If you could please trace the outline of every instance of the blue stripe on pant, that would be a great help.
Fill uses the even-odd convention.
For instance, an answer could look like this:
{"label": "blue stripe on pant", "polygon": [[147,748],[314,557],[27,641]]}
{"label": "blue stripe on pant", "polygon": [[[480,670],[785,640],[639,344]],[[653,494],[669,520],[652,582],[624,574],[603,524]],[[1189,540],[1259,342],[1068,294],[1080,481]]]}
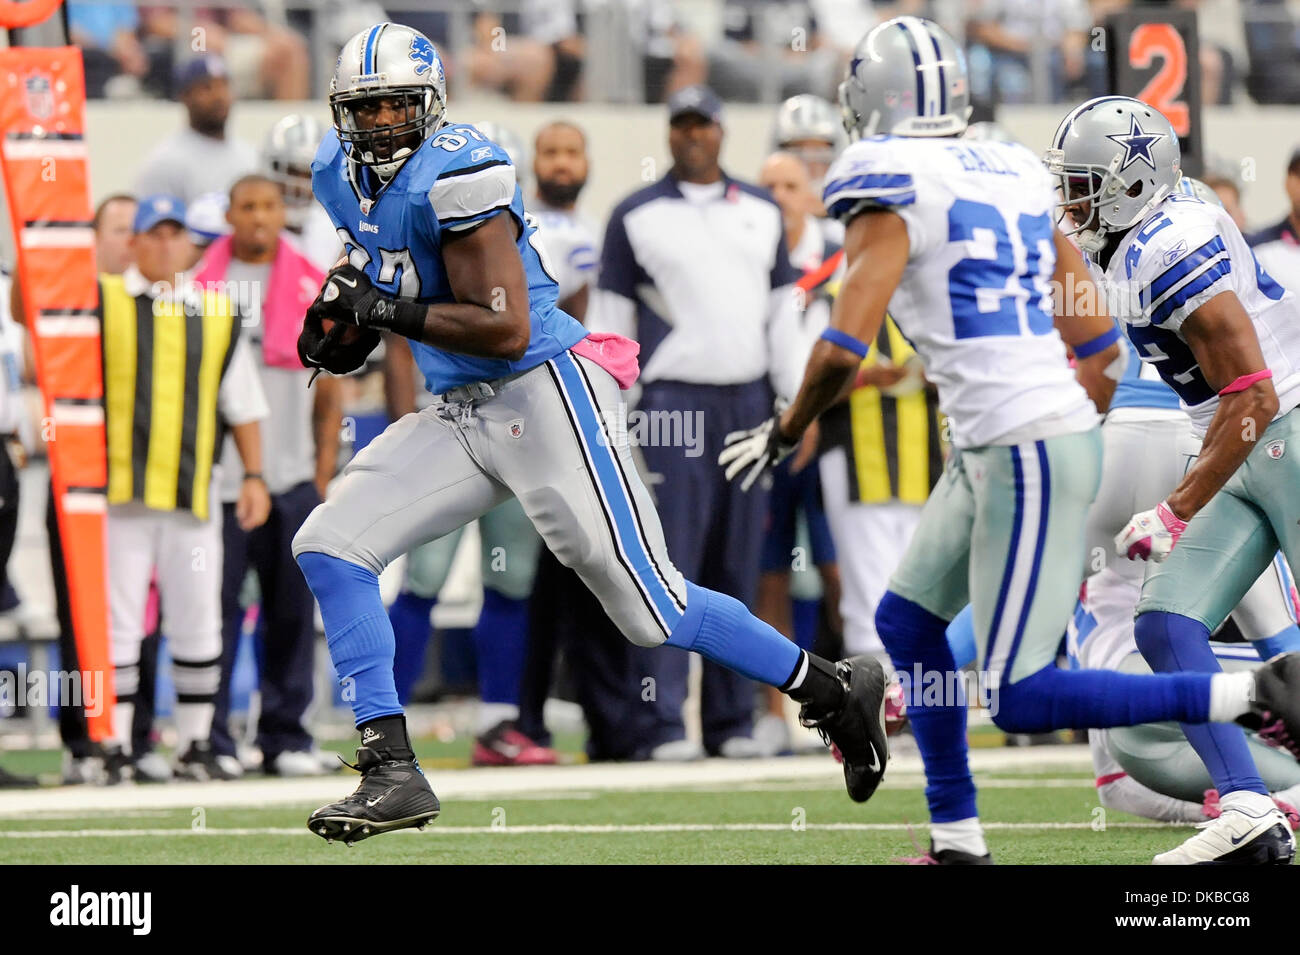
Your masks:
{"label": "blue stripe on pant", "polygon": [[[649,441],[641,448],[649,469],[664,478],[655,489],[668,552],[686,579],[753,606],[767,509],[767,493],[757,487],[746,493],[727,481],[716,463],[726,433],[755,426],[771,413],[772,394],[765,380],[731,387],[668,382],[646,384],[638,410],[650,417],[658,413],[661,421],[681,420],[685,437],[688,420],[697,443],[686,447],[668,447]],[[640,741],[644,750],[685,736],[682,712],[687,693],[688,655],[634,648],[635,663],[641,673],[654,679],[655,699],[641,707]],[[712,752],[729,738],[750,734],[755,697],[753,681],[705,659],[702,672],[701,715],[705,748]],[[661,435],[664,429],[647,428],[648,436]]]}
{"label": "blue stripe on pant", "polygon": [[605,435],[599,406],[580,369],[566,351],[551,361],[558,375],[560,386],[578,429],[583,452],[595,481],[599,500],[614,538],[619,561],[635,581],[639,591],[647,601],[654,615],[663,628],[666,639],[681,618],[685,604],[671,590],[648,546],[637,509],[616,451]]}

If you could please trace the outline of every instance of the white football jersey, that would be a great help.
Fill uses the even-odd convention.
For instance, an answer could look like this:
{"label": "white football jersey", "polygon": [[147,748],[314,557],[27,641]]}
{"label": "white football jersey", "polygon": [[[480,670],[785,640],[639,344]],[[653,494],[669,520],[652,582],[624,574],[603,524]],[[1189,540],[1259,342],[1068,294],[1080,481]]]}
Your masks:
{"label": "white football jersey", "polygon": [[909,262],[888,311],[925,364],[927,378],[937,385],[941,410],[949,419],[953,444],[963,448],[1016,443],[1089,430],[1097,424],[1098,413],[1068,365],[1065,346],[1055,328],[1051,285],[1056,263],[1053,183],[1039,159],[1028,148],[1011,143],[877,136],[849,145],[829,171],[823,200],[829,213],[847,223],[861,210],[884,209],[897,213],[906,223],[910,247]]}
{"label": "white football jersey", "polygon": [[538,201],[528,209],[536,217],[538,224],[537,236],[546,252],[545,265],[551,269],[559,288],[557,301],[562,302],[595,280],[598,257],[597,241],[594,230],[576,213],[549,208]]}
{"label": "white football jersey", "polygon": [[1279,416],[1300,404],[1300,302],[1262,269],[1231,217],[1220,207],[1191,196],[1175,194],[1166,199],[1120,242],[1105,269],[1107,301],[1143,362],[1152,363],[1189,413],[1198,436],[1203,435],[1220,402],[1214,387],[1207,383],[1180,329],[1186,318],[1199,307],[1223,292],[1232,291],[1251,318],[1280,403]]}

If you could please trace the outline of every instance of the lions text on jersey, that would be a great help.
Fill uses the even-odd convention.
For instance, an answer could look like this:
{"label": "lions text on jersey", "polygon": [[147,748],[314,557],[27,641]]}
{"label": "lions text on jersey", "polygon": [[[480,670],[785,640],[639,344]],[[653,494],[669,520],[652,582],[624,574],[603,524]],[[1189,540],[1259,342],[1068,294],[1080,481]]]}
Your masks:
{"label": "lions text on jersey", "polygon": [[1120,241],[1105,269],[1106,299],[1143,362],[1152,364],[1188,410],[1197,433],[1204,433],[1218,406],[1218,395],[1207,382],[1182,333],[1182,324],[1192,312],[1224,291],[1233,291],[1251,318],[1279,400],[1279,417],[1300,403],[1300,313],[1296,298],[1265,273],[1226,210],[1191,196],[1175,194],[1166,199]]}
{"label": "lions text on jersey", "polygon": [[1097,421],[1095,409],[1068,366],[1064,344],[1055,328],[1050,284],[1056,263],[1053,214],[1054,188],[1040,161],[1019,144],[875,136],[850,145],[829,171],[823,200],[830,214],[846,222],[863,209],[885,209],[899,214],[906,223],[910,247],[909,262],[888,311],[925,363],[927,377],[938,386],[941,409],[951,422],[953,443],[964,448],[1033,440],[1091,429]]}
{"label": "lions text on jersey", "polygon": [[433,304],[455,300],[442,261],[441,244],[445,234],[470,228],[503,211],[515,219],[519,229],[518,244],[529,288],[531,335],[527,353],[517,362],[453,353],[413,340],[410,348],[431,392],[439,393],[460,385],[498,378],[537,366],[580,341],[587,334],[580,323],[556,307],[557,287],[554,271],[536,237],[536,222],[524,209],[513,166],[504,150],[468,124],[448,124],[422,144],[385,186],[378,183],[370,171],[350,163],[333,130],[326,134],[312,165],[314,192],[332,219],[352,265],[365,271],[377,288],[405,299]]}

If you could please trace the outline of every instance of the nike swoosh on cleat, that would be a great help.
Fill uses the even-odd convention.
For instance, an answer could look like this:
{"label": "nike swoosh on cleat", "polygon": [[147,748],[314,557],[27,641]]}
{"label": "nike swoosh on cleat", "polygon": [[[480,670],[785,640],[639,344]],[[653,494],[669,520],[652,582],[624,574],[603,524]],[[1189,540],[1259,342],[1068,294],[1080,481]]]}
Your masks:
{"label": "nike swoosh on cleat", "polygon": [[365,803],[368,808],[372,808],[381,801],[393,792],[397,787],[391,788],[372,800],[367,800]]}
{"label": "nike swoosh on cleat", "polygon": [[868,744],[872,754],[872,763],[868,767],[869,772],[878,772],[881,766],[878,755],[872,743]]}
{"label": "nike swoosh on cleat", "polygon": [[1250,832],[1240,837],[1230,837],[1230,843],[1235,846],[1239,844],[1244,840],[1248,838],[1252,838],[1261,834],[1257,832]]}

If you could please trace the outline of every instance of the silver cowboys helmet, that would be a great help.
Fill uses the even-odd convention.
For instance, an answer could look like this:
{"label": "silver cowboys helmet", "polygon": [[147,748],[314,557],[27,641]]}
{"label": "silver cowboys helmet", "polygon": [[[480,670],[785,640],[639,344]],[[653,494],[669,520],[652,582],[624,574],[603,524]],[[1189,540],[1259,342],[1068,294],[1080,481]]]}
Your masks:
{"label": "silver cowboys helmet", "polygon": [[305,114],[290,114],[277,121],[268,133],[263,145],[263,162],[268,176],[281,186],[284,195],[287,225],[293,229],[302,229],[313,200],[311,185],[311,164],[324,133],[324,127],[315,117]]}
{"label": "silver cowboys helmet", "polygon": [[[445,76],[442,61],[432,42],[419,31],[386,21],[355,34],[342,48],[330,86],[329,101],[337,134],[351,160],[369,167],[386,180],[397,172],[404,160],[445,122],[446,98]],[[376,114],[380,99],[391,99],[400,117],[396,122],[377,125]]]}
{"label": "silver cowboys helmet", "polygon": [[935,137],[962,134],[970,114],[968,73],[964,53],[951,36],[934,22],[911,16],[900,16],[875,26],[855,47],[847,78],[838,87],[844,127],[851,141],[879,134],[915,137]]}
{"label": "silver cowboys helmet", "polygon": [[1063,119],[1044,158],[1050,173],[1058,177],[1062,200],[1057,207],[1074,220],[1074,228],[1063,231],[1089,253],[1100,252],[1110,234],[1124,231],[1137,224],[1176,188],[1180,177],[1180,148],[1173,127],[1158,110],[1138,100],[1118,95],[1092,99],[1075,108]]}
{"label": "silver cowboys helmet", "polygon": [[830,101],[813,94],[800,94],[784,101],[778,109],[773,135],[773,148],[794,152],[807,166],[814,179],[820,179],[845,145],[845,133],[838,110]]}

